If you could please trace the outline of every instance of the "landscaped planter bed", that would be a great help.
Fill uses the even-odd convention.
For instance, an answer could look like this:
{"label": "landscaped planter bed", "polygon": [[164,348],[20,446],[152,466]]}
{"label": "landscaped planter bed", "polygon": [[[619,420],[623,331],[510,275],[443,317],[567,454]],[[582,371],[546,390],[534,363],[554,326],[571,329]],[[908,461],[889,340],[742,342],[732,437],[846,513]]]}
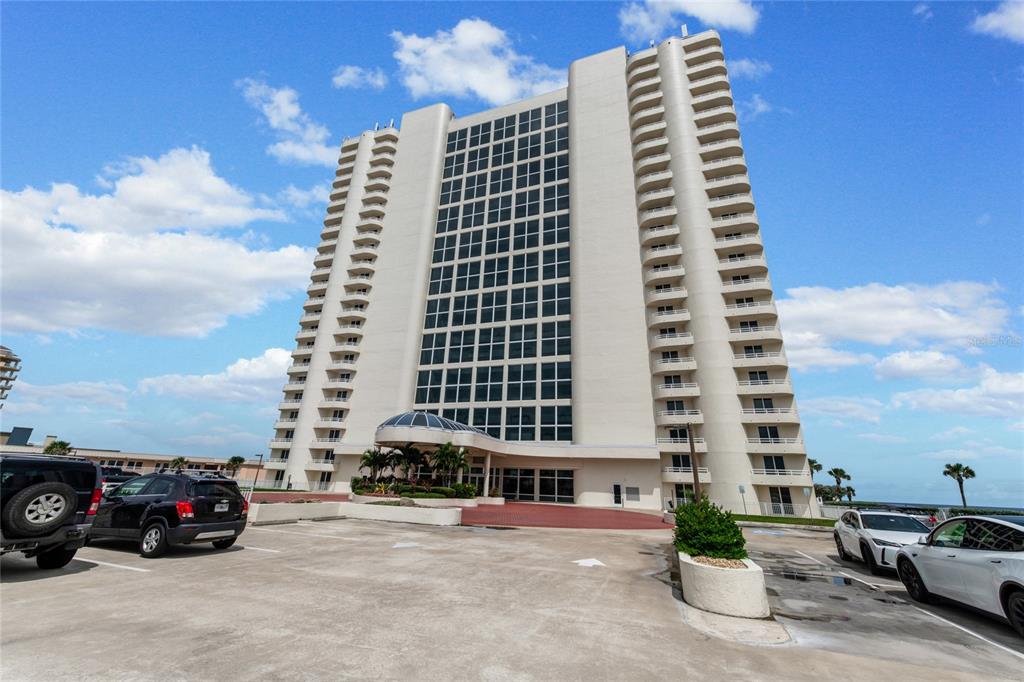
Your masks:
{"label": "landscaped planter bed", "polygon": [[431,508],[415,506],[399,506],[364,504],[347,502],[337,503],[340,507],[339,514],[346,518],[410,523],[417,524],[443,526],[454,526],[461,525],[461,518],[462,510],[458,508]]}
{"label": "landscaped planter bed", "polygon": [[352,493],[350,501],[356,503],[366,503],[382,501],[398,501],[400,498],[396,495],[361,495]]}
{"label": "landscaped planter bed", "polygon": [[748,559],[734,560],[743,563],[744,568],[725,568],[698,562],[685,553],[677,552],[683,598],[686,603],[703,610],[724,615],[748,618],[767,618],[770,614],[767,598],[763,570],[756,564]]}

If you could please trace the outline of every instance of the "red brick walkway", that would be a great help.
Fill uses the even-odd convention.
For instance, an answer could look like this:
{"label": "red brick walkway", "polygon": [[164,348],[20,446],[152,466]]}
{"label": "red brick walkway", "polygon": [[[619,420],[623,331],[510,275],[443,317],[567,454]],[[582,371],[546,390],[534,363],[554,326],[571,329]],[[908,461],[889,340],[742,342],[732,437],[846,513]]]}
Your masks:
{"label": "red brick walkway", "polygon": [[518,503],[507,503],[503,505],[481,505],[475,508],[463,508],[462,525],[493,526],[512,526],[566,528],[614,529],[667,529],[672,527],[663,522],[660,516],[638,512],[557,505]]}

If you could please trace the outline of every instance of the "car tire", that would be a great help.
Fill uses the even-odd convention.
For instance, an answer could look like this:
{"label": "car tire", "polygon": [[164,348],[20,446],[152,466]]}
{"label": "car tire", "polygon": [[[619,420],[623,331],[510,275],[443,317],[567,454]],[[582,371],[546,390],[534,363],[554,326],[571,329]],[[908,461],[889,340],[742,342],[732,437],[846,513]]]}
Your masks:
{"label": "car tire", "polygon": [[227,549],[234,545],[237,538],[227,538],[229,539],[217,540],[212,542],[213,547],[220,550]]}
{"label": "car tire", "polygon": [[35,560],[39,569],[60,569],[67,565],[74,557],[77,552],[77,548],[67,549],[61,547],[56,549],[52,549],[37,555]]}
{"label": "car tire", "polygon": [[902,558],[898,561],[897,568],[897,572],[900,579],[912,599],[922,603],[932,603],[933,597],[925,585],[923,580],[912,561],[906,558]]}
{"label": "car tire", "polygon": [[846,551],[841,539],[838,534],[834,534],[834,538],[837,550],[838,555],[840,560],[845,561],[850,561],[853,557]]}
{"label": "car tire", "polygon": [[166,529],[160,522],[154,522],[144,528],[140,536],[139,545],[140,555],[144,558],[155,558],[163,555],[166,551],[168,546]]}
{"label": "car tire", "polygon": [[58,482],[45,482],[29,486],[14,495],[3,510],[2,518],[4,532],[12,537],[33,537],[48,534],[59,528],[76,513],[78,504],[77,494],[71,486]]}
{"label": "car tire", "polygon": [[1019,590],[1009,595],[1006,604],[1006,614],[1011,624],[1020,636],[1024,638],[1024,591]]}
{"label": "car tire", "polygon": [[879,575],[881,571],[876,561],[872,549],[865,543],[861,543],[860,547],[862,559],[872,575]]}

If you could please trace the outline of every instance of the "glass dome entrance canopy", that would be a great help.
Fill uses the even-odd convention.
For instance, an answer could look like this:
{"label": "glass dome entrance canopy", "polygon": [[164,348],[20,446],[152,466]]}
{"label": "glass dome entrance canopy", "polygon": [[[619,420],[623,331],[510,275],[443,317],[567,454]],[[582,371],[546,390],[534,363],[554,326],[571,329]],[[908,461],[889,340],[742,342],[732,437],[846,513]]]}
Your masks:
{"label": "glass dome entrance canopy", "polygon": [[425,428],[456,433],[475,433],[490,438],[488,434],[480,429],[430,413],[418,411],[409,411],[389,418],[378,426],[378,430],[390,427],[412,427]]}

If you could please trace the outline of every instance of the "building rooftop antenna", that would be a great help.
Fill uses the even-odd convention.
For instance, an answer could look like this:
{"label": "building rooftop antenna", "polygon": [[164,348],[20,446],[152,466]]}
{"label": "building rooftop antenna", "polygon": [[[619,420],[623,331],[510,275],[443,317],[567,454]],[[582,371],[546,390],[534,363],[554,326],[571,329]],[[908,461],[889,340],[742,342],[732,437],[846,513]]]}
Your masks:
{"label": "building rooftop antenna", "polygon": [[681,32],[683,37],[687,37],[689,35],[688,33],[688,29],[687,24],[682,24],[681,27]]}

